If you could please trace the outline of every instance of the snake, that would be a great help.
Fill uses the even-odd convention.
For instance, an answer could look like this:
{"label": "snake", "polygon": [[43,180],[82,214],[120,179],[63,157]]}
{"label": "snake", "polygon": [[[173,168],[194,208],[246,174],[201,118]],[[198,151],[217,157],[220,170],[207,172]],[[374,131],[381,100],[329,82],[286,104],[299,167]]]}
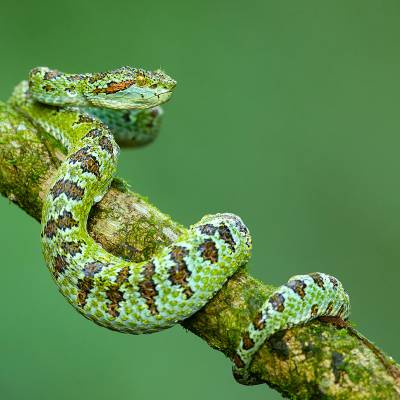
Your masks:
{"label": "snake", "polygon": [[[133,262],[110,254],[87,233],[88,216],[93,205],[101,200],[109,188],[116,171],[120,145],[137,146],[149,143],[157,136],[162,113],[161,105],[169,100],[176,86],[176,81],[161,70],[152,71],[128,66],[101,73],[70,74],[46,67],[37,67],[30,70],[29,78],[16,86],[9,102],[22,115],[65,147],[67,154],[51,180],[43,202],[41,238],[45,262],[60,292],[79,313],[96,324],[115,331],[133,334],[152,333],[172,326],[191,316],[207,304],[234,273],[249,261],[252,248],[252,240],[249,230],[240,217],[230,213],[207,215],[187,229],[171,244],[162,248],[147,261]],[[265,341],[276,332],[305,323],[322,315],[348,319],[350,310],[349,296],[338,279],[322,272],[314,273],[293,276],[287,283],[277,288],[258,309],[248,326],[240,332],[240,340],[232,357],[234,376],[239,383],[250,385],[260,383],[250,372],[253,357]]]}

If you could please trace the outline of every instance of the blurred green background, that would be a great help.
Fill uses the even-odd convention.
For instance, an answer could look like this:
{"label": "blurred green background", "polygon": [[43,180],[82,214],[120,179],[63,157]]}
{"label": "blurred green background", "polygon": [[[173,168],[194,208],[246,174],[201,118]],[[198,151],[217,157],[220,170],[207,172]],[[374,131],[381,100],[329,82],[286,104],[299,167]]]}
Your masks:
{"label": "blurred green background", "polygon": [[[167,107],[161,136],[153,145],[141,150],[123,152],[118,171],[138,191],[178,221],[189,225],[208,212],[229,211],[242,215],[254,235],[254,254],[250,266],[252,275],[278,286],[294,274],[318,270],[333,274],[342,279],[352,298],[352,318],[359,330],[399,361],[399,328],[400,194],[399,183],[400,3],[396,1],[243,1],[103,1],[58,1],[2,1],[0,13],[0,98],[6,100],[15,84],[26,76],[32,66],[46,65],[70,72],[100,71],[124,65],[163,68],[179,81],[174,97]],[[153,335],[135,337],[119,334],[97,327],[78,315],[59,295],[45,267],[40,250],[39,225],[6,199],[0,198],[1,231],[2,311],[0,329],[0,398],[8,400],[35,399],[109,399],[113,398],[214,399],[280,399],[278,393],[264,387],[245,388],[235,383],[230,372],[230,362],[193,335],[178,327]]]}

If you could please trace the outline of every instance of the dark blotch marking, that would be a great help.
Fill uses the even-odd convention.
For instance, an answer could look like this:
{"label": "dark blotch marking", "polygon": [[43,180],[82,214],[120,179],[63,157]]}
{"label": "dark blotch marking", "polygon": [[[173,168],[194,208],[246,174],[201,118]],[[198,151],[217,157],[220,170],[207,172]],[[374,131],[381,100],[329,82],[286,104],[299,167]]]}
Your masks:
{"label": "dark blotch marking", "polygon": [[48,70],[44,75],[44,80],[52,80],[60,76],[60,72],[57,70]]}
{"label": "dark blotch marking", "polygon": [[67,198],[74,200],[81,200],[84,194],[85,190],[78,185],[77,183],[70,180],[59,179],[53,186],[50,191],[54,199],[55,199],[64,193]]}
{"label": "dark blotch marking", "polygon": [[218,262],[218,250],[215,243],[212,239],[207,239],[198,248],[203,259],[212,263],[214,263]]}
{"label": "dark blotch marking", "polygon": [[276,293],[272,295],[269,300],[268,300],[274,310],[278,312],[283,312],[285,308],[284,304],[285,300],[284,296],[283,295],[279,293]]}
{"label": "dark blotch marking", "polygon": [[249,231],[248,229],[242,222],[238,217],[231,215],[230,216],[226,216],[235,226],[239,231],[245,235],[248,235]]}
{"label": "dark blotch marking", "polygon": [[305,290],[307,286],[306,283],[301,280],[291,280],[285,285],[291,289],[302,298],[306,297],[305,296]]}
{"label": "dark blotch marking", "polygon": [[108,313],[115,318],[119,316],[120,314],[118,309],[120,305],[119,303],[124,300],[124,292],[120,290],[122,283],[128,282],[128,278],[130,273],[128,267],[123,267],[119,272],[115,283],[110,286],[106,293],[107,298],[111,301],[108,305]]}
{"label": "dark blotch marking", "polygon": [[73,217],[72,213],[69,211],[63,211],[63,213],[57,218],[56,223],[57,227],[62,230],[64,231],[71,228],[76,227],[80,224]]}
{"label": "dark blotch marking", "polygon": [[217,229],[218,228],[211,224],[206,224],[199,226],[199,231],[203,234],[212,236],[213,235],[216,233]]}
{"label": "dark blotch marking", "polygon": [[60,229],[64,231],[72,228],[78,226],[78,222],[73,217],[71,212],[67,211],[63,211],[63,213],[57,217],[57,219],[50,218],[47,222],[44,228],[44,235],[49,238],[53,238],[56,234],[57,229]]}
{"label": "dark blotch marking", "polygon": [[119,312],[118,310],[119,304],[123,299],[123,292],[119,290],[119,287],[113,286],[106,291],[107,298],[111,301],[108,305],[108,313],[115,318],[119,316]]}
{"label": "dark blotch marking", "polygon": [[185,295],[189,298],[194,294],[188,283],[188,279],[191,274],[184,259],[185,256],[188,255],[189,251],[187,248],[180,246],[174,246],[169,254],[175,265],[169,269],[169,275],[168,279],[175,285],[181,286]]}
{"label": "dark blotch marking", "polygon": [[328,305],[325,312],[326,315],[330,315],[332,313],[333,307],[333,303],[331,300]]}
{"label": "dark blotch marking", "polygon": [[82,243],[77,241],[70,241],[68,242],[62,242],[61,247],[65,253],[70,254],[68,255],[74,256],[77,254],[82,252],[82,248],[81,247]]}
{"label": "dark blotch marking", "polygon": [[58,255],[54,257],[53,262],[54,271],[54,275],[56,278],[63,273],[68,266],[68,264],[67,260],[65,256]]}
{"label": "dark blotch marking", "polygon": [[268,339],[269,344],[272,351],[277,354],[278,357],[282,360],[288,360],[289,358],[289,348],[286,341],[284,340],[285,332],[286,331],[280,331],[273,335]]}
{"label": "dark blotch marking", "polygon": [[248,350],[252,348],[253,347],[255,343],[254,342],[250,337],[248,332],[245,332],[242,338],[242,346],[244,350]]}
{"label": "dark blotch marking", "polygon": [[90,138],[94,139],[99,138],[103,134],[101,130],[99,129],[93,128],[95,129],[91,129],[84,137],[86,138]]}
{"label": "dark blotch marking", "polygon": [[248,228],[243,224],[241,220],[236,217],[235,218],[231,218],[231,220],[233,220],[235,226],[245,237],[246,235],[246,245],[249,249],[251,246],[251,237],[250,237]]}
{"label": "dark blotch marking", "polygon": [[79,290],[77,296],[78,305],[82,308],[86,305],[87,298],[90,292],[93,287],[93,278],[89,277],[83,277],[85,278],[79,280],[77,286]]}
{"label": "dark blotch marking", "polygon": [[79,306],[83,308],[86,304],[87,298],[90,292],[94,286],[94,279],[95,275],[101,271],[107,264],[97,261],[93,262],[90,262],[86,264],[83,270],[85,277],[79,280],[77,285],[79,290],[77,297],[78,302]]}
{"label": "dark blotch marking", "polygon": [[335,383],[339,383],[341,377],[344,373],[344,366],[345,364],[343,355],[340,353],[333,351],[332,353],[332,357],[331,364],[332,370],[335,377]]}
{"label": "dark blotch marking", "polygon": [[313,280],[321,289],[325,289],[325,288],[322,276],[320,274],[316,273],[311,273],[313,274],[309,274],[309,275]]}
{"label": "dark blotch marking", "polygon": [[142,272],[143,280],[139,282],[139,286],[138,284],[140,294],[145,300],[147,306],[149,310],[152,315],[158,315],[158,310],[156,304],[155,299],[158,294],[157,288],[153,278],[155,274],[155,267],[154,263],[150,262],[144,266]]}
{"label": "dark blotch marking", "polygon": [[117,284],[121,285],[125,282],[128,282],[128,279],[130,275],[130,272],[129,267],[124,267],[119,271],[116,282],[117,282]]}
{"label": "dark blotch marking", "polygon": [[235,221],[235,225],[239,230],[240,232],[246,235],[250,232],[249,231],[248,229],[241,221],[237,220]]}
{"label": "dark blotch marking", "polygon": [[336,290],[338,286],[338,282],[337,279],[331,276],[329,278],[331,283],[332,283],[334,291],[335,290]]}
{"label": "dark blotch marking", "polygon": [[317,316],[319,309],[319,308],[317,304],[313,304],[315,305],[312,305],[311,310],[311,315],[315,317],[316,316]]}
{"label": "dark blotch marking", "polygon": [[51,239],[56,235],[57,227],[56,221],[52,218],[50,218],[47,222],[45,226],[44,225],[43,233],[47,238]]}
{"label": "dark blotch marking", "polygon": [[263,330],[265,327],[265,319],[263,314],[260,310],[260,312],[258,312],[253,321],[253,325],[256,330]]}
{"label": "dark blotch marking", "polygon": [[99,144],[102,149],[107,152],[112,156],[114,155],[113,148],[114,150],[112,143],[107,137],[103,136],[99,141]]}
{"label": "dark blotch marking", "polygon": [[223,240],[226,242],[233,253],[235,250],[235,244],[236,244],[234,240],[230,230],[225,224],[221,224],[218,228],[218,231],[221,238]]}
{"label": "dark blotch marking", "polygon": [[189,254],[189,250],[187,248],[180,246],[174,246],[169,254],[170,254],[171,257],[173,261],[177,262],[175,263],[185,262],[183,258]]}
{"label": "dark blotch marking", "polygon": [[90,277],[92,278],[98,273],[106,266],[105,264],[101,262],[96,261],[94,262],[89,262],[85,264],[83,271],[86,277]]}
{"label": "dark blotch marking", "polygon": [[84,113],[80,113],[77,121],[74,122],[73,125],[77,125],[83,123],[93,123],[95,120],[88,114]]}
{"label": "dark blotch marking", "polygon": [[82,171],[90,173],[94,175],[98,178],[100,175],[100,165],[98,161],[94,155],[90,154],[88,146],[85,146],[70,156],[69,159],[70,163],[80,163]]}

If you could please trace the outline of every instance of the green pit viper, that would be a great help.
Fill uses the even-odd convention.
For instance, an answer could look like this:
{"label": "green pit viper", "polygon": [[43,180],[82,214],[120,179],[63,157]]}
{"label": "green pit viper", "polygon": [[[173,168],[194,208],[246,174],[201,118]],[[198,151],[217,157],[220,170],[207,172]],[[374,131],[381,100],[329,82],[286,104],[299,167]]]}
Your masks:
{"label": "green pit viper", "polygon": [[[31,70],[28,81],[21,82],[15,89],[9,103],[33,123],[50,134],[67,148],[68,154],[55,175],[44,200],[42,216],[42,246],[46,263],[60,291],[79,313],[103,327],[131,334],[150,333],[166,328],[187,318],[203,307],[238,268],[249,260],[252,245],[249,230],[238,216],[227,213],[207,215],[188,229],[171,245],[162,249],[149,260],[139,263],[128,262],[107,252],[88,234],[86,225],[91,207],[107,192],[116,170],[119,148],[117,144],[140,145],[152,141],[157,134],[162,111],[159,106],[170,98],[177,82],[160,70],[152,72],[137,68],[125,67],[103,73],[67,74],[43,66]],[[244,384],[257,384],[257,380],[249,374],[249,369],[253,356],[267,338],[276,332],[321,316],[335,316],[347,320],[350,307],[348,295],[337,278],[317,272],[293,277],[286,284],[278,288],[262,306],[242,335],[233,359],[235,379]]]}

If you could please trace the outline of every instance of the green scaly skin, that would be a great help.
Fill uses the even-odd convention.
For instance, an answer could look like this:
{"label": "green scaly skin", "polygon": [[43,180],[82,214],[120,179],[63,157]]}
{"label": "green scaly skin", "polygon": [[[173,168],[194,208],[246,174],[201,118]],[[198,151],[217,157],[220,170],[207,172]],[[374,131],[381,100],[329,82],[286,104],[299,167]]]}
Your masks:
{"label": "green scaly skin", "polygon": [[[187,318],[205,305],[239,267],[249,260],[252,245],[249,231],[240,218],[232,214],[207,215],[185,232],[170,246],[164,248],[151,259],[140,263],[132,263],[108,253],[87,234],[86,223],[93,203],[99,201],[108,189],[116,170],[119,148],[110,130],[115,129],[119,142],[138,145],[148,143],[158,132],[161,110],[158,106],[170,98],[176,82],[160,70],[153,72],[127,67],[104,73],[92,74],[66,74],[43,67],[32,69],[28,82],[24,81],[15,88],[10,104],[33,123],[51,134],[67,148],[69,154],[57,172],[44,201],[42,217],[42,243],[44,256],[49,269],[60,291],[80,313],[97,324],[113,330],[135,334],[159,331]],[[245,384],[259,383],[248,372],[254,354],[268,337],[279,330],[303,323],[323,315],[349,318],[349,299],[340,282],[335,278],[322,273],[294,276],[276,291],[260,309],[253,321],[243,333],[234,358],[234,375],[239,382]]]}

